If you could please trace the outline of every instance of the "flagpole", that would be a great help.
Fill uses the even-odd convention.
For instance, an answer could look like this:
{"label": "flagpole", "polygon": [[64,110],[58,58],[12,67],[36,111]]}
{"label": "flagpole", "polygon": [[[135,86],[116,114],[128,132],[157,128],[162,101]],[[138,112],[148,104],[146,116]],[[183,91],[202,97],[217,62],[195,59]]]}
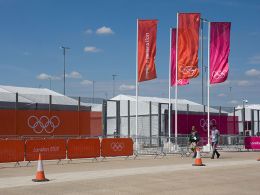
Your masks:
{"label": "flagpole", "polygon": [[135,149],[137,153],[138,145],[138,18],[137,20],[137,34],[136,38],[137,36],[136,41],[136,133],[135,131],[136,135],[136,139],[135,142],[136,146]]}
{"label": "flagpole", "polygon": [[175,85],[176,83],[175,88],[175,150],[177,150],[177,126],[178,128],[177,121],[178,123],[177,118],[177,103],[178,93],[177,95],[178,91],[177,89],[178,87],[178,83],[177,85],[178,81],[178,17],[179,13],[177,11],[177,17],[176,32],[176,61],[175,76],[176,74],[175,79]]}
{"label": "flagpole", "polygon": [[210,22],[208,22],[208,99],[207,97],[208,102],[207,103],[208,107],[207,120],[208,118],[207,123],[208,123],[207,125],[208,129],[207,127],[208,133],[208,146],[210,146]]}
{"label": "flagpole", "polygon": [[169,99],[168,114],[168,134],[169,138],[168,142],[169,152],[170,150],[170,146],[171,140],[170,142],[171,136],[171,62],[172,54],[171,56],[172,50],[171,46],[172,42],[172,28],[170,28],[170,47],[169,51],[170,49],[169,58]]}

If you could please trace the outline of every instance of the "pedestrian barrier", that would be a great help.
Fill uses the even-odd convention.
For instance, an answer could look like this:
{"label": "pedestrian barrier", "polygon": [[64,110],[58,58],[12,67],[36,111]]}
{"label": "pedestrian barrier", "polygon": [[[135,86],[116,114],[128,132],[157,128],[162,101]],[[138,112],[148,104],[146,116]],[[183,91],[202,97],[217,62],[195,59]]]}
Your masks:
{"label": "pedestrian barrier", "polygon": [[51,160],[60,159],[58,160],[65,159],[66,157],[66,140],[62,139],[46,139],[42,140],[27,140],[25,143],[25,149],[26,147],[25,154],[25,160],[28,161],[33,161],[38,160],[38,156],[40,152],[41,153],[42,159],[45,160]]}
{"label": "pedestrian barrier", "polygon": [[97,138],[94,138],[90,139],[69,139],[67,143],[67,158],[69,159],[88,158],[95,158],[100,157],[100,140]]}
{"label": "pedestrian barrier", "polygon": [[22,140],[0,140],[0,163],[7,162],[15,162],[24,161],[24,141]]}
{"label": "pedestrian barrier", "polygon": [[103,138],[101,142],[101,156],[103,157],[107,157],[124,156],[132,156],[133,154],[133,142],[131,138]]}

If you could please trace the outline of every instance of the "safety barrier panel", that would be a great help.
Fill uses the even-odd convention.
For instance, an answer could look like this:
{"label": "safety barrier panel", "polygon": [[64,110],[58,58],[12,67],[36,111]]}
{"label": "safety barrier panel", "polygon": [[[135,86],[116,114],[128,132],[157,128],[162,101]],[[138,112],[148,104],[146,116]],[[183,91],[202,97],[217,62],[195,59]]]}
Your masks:
{"label": "safety barrier panel", "polygon": [[131,138],[103,138],[101,142],[101,156],[103,157],[107,157],[124,156],[132,156],[133,154],[133,142]]}
{"label": "safety barrier panel", "polygon": [[0,163],[7,162],[16,162],[23,161],[24,159],[24,141],[20,140],[0,140]]}
{"label": "safety barrier panel", "polygon": [[42,159],[44,160],[65,159],[66,157],[66,140],[62,139],[47,139],[43,140],[27,140],[25,143],[26,147],[25,154],[25,160],[28,161],[38,160],[39,153],[41,153]]}
{"label": "safety barrier panel", "polygon": [[249,149],[260,150],[260,137],[245,137],[244,143],[245,145],[245,149]]}
{"label": "safety barrier panel", "polygon": [[68,159],[87,158],[95,158],[100,157],[100,141],[98,138],[95,138],[91,139],[69,139],[67,143],[67,157]]}

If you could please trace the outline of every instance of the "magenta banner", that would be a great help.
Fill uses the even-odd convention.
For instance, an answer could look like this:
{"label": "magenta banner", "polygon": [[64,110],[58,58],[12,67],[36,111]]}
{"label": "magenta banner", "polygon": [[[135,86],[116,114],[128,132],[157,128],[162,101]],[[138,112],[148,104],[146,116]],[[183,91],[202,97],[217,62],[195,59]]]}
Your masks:
{"label": "magenta banner", "polygon": [[[172,28],[171,37],[171,41],[172,39],[171,44],[171,86],[176,86],[176,29],[174,28]],[[185,85],[189,84],[189,80],[187,79],[178,79],[177,83],[179,86],[184,85]]]}
{"label": "magenta banner", "polygon": [[251,149],[260,150],[260,137],[245,137],[244,143],[245,145],[245,149]]}
{"label": "magenta banner", "polygon": [[225,81],[226,80],[228,76],[229,66],[228,61],[230,50],[230,31],[231,23],[229,22],[211,22],[210,25],[210,84],[220,83]]}
{"label": "magenta banner", "polygon": [[[178,134],[182,134],[186,135],[191,133],[191,126],[195,126],[201,138],[202,137],[207,137],[207,123],[208,125],[207,118],[207,113],[203,114],[199,114],[191,113],[189,114],[178,114]],[[220,135],[238,135],[238,117],[236,116],[232,116],[222,115],[214,114],[216,115],[211,114],[210,117],[210,124],[212,125],[216,125],[220,133]],[[175,114],[176,113],[172,112],[172,117],[171,133],[175,132]],[[167,130],[168,128],[168,121],[166,116],[165,125]],[[167,112],[166,115],[167,116]]]}

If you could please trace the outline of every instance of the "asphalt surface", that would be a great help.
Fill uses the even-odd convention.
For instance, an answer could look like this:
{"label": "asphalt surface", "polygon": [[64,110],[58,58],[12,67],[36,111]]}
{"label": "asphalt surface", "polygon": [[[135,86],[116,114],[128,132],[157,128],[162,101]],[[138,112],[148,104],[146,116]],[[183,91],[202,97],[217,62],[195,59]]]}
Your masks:
{"label": "asphalt surface", "polygon": [[255,160],[260,156],[260,153],[254,152],[222,152],[220,159],[201,158],[203,162],[207,166],[199,167],[192,166],[194,159],[187,157],[181,158],[180,155],[171,155],[164,158],[160,157],[156,159],[152,156],[141,156],[136,159],[110,158],[103,160],[94,161],[90,159],[73,160],[72,162],[64,160],[57,166],[57,161],[44,161],[44,169],[46,177],[50,180],[49,182],[39,183],[32,182],[36,172],[38,162],[34,162],[26,168],[26,162],[22,162],[20,167],[14,167],[14,163],[5,163],[0,164],[0,194],[84,194],[176,194],[209,195],[214,194],[252,194],[256,195],[260,193],[259,180],[260,182],[260,162]]}

